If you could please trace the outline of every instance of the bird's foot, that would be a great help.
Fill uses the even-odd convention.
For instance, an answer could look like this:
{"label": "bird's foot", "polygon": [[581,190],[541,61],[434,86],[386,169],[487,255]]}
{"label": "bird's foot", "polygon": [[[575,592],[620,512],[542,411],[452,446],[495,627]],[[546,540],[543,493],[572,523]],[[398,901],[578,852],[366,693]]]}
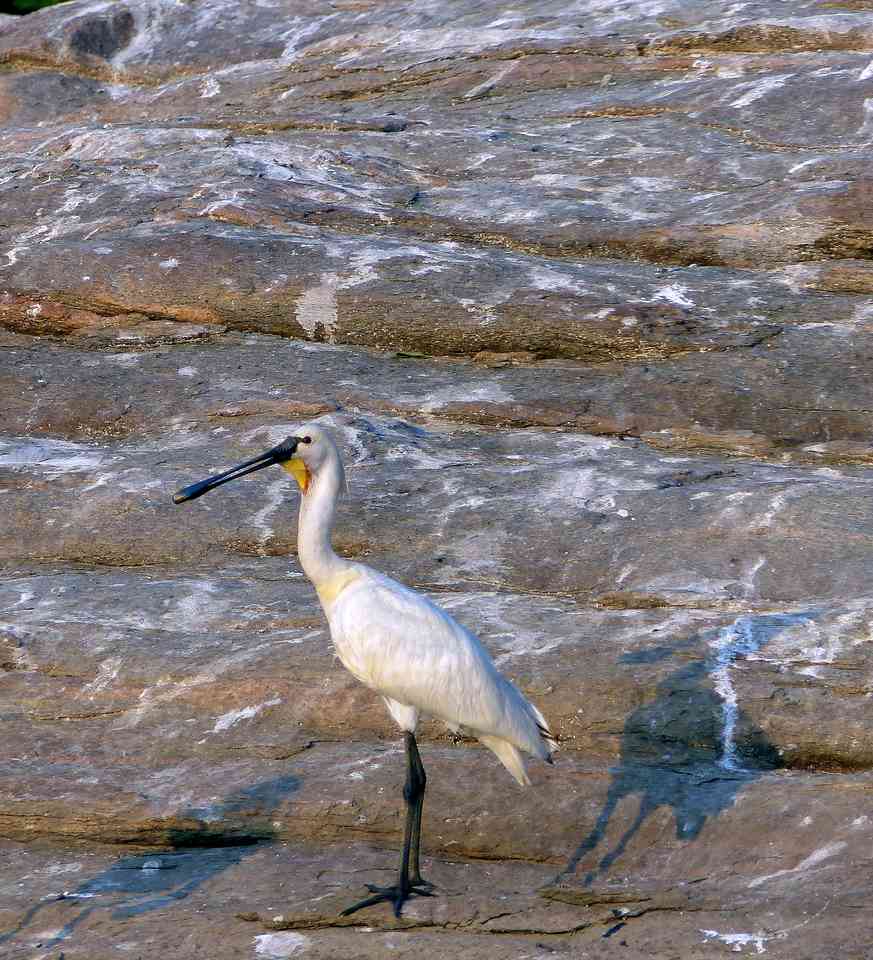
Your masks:
{"label": "bird's foot", "polygon": [[348,916],[364,908],[383,902],[393,903],[395,917],[400,917],[403,904],[413,895],[429,897],[434,896],[433,885],[420,879],[410,881],[407,885],[399,884],[387,887],[383,887],[371,884],[366,884],[367,888],[373,895],[352,905],[341,912],[340,916]]}

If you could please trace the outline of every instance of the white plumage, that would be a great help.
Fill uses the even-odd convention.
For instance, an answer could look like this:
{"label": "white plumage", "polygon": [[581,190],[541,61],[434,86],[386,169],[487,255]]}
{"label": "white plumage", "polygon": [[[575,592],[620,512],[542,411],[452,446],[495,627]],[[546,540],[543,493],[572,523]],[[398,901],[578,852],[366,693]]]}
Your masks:
{"label": "white plumage", "polygon": [[420,712],[442,720],[451,730],[471,733],[493,750],[520,784],[530,784],[519,750],[547,760],[553,741],[541,714],[495,667],[488,653],[476,637],[426,597],[361,564],[355,564],[357,576],[325,609],[332,638],[342,664],[360,681],[383,696],[391,714],[402,730],[414,732]]}
{"label": "white plumage", "polygon": [[[337,500],[346,483],[340,455],[330,435],[315,423],[301,427],[301,436],[310,437],[310,443],[298,445],[296,453],[305,468],[298,531],[298,554],[304,571],[317,589],[340,661],[360,681],[383,696],[394,719],[404,731],[414,732],[419,712],[435,716],[454,730],[464,728],[492,750],[521,784],[530,784],[519,750],[547,761],[556,744],[542,715],[494,665],[487,651],[476,637],[426,597],[363,564],[336,556],[330,542]],[[300,468],[285,464],[291,473]]]}
{"label": "white plumage", "polygon": [[302,568],[315,587],[330,627],[331,637],[341,662],[356,678],[382,696],[393,718],[404,732],[407,750],[407,822],[400,876],[396,887],[371,889],[377,894],[349,908],[344,914],[386,899],[394,904],[396,915],[410,894],[430,895],[430,885],[421,880],[418,865],[421,811],[426,779],[413,735],[421,712],[436,717],[454,731],[470,733],[492,750],[520,785],[530,784],[522,753],[548,761],[557,744],[541,713],[496,668],[480,640],[429,599],[366,565],[337,556],[330,542],[337,501],[346,484],[340,455],[330,434],[317,424],[307,424],[294,436],[259,457],[179,491],[175,502],[196,498],[216,486],[276,462],[294,476],[302,491],[298,527],[298,555]]}

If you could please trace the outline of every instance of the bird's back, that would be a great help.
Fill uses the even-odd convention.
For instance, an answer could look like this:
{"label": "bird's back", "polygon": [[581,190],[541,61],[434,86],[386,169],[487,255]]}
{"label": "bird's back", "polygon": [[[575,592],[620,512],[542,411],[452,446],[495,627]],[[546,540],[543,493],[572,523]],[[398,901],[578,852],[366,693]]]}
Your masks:
{"label": "bird's back", "polygon": [[428,598],[363,565],[356,565],[358,574],[325,609],[339,658],[354,676],[391,701],[434,716],[453,729],[464,728],[490,747],[520,782],[528,782],[519,749],[546,760],[556,744],[541,713],[498,670],[478,639]]}

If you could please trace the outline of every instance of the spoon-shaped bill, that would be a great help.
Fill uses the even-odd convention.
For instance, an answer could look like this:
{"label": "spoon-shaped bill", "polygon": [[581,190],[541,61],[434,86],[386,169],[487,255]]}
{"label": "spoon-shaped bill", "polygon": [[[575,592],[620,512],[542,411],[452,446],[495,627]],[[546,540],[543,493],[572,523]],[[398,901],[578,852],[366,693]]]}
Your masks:
{"label": "spoon-shaped bill", "polygon": [[178,504],[195,499],[221,485],[271,465],[283,462],[289,459],[294,455],[299,440],[295,437],[290,437],[280,444],[252,459],[239,464],[225,471],[189,485],[176,492],[173,496],[174,503]]}

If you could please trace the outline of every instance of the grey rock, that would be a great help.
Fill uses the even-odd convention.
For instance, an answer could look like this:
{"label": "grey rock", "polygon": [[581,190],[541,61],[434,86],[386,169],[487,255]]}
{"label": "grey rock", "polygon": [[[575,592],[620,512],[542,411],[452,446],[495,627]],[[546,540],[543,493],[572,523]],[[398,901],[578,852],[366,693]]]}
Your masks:
{"label": "grey rock", "polygon": [[[0,438],[0,837],[0,954],[12,956],[299,956],[593,957],[862,956],[869,939],[870,645],[873,238],[869,213],[873,35],[867,1],[722,3],[468,5],[79,2],[0,22],[0,383],[4,402]],[[295,564],[295,490],[278,474],[263,474],[180,509],[169,498],[176,488],[257,452],[312,417],[338,432],[352,489],[340,512],[337,546],[424,591],[480,635],[501,667],[542,708],[562,742],[555,769],[531,763],[535,790],[517,791],[486,752],[427,720],[420,733],[430,780],[425,818],[426,865],[440,896],[411,902],[398,923],[384,910],[336,919],[366,881],[392,875],[400,829],[401,751],[381,703],[335,663],[314,594]]]}

